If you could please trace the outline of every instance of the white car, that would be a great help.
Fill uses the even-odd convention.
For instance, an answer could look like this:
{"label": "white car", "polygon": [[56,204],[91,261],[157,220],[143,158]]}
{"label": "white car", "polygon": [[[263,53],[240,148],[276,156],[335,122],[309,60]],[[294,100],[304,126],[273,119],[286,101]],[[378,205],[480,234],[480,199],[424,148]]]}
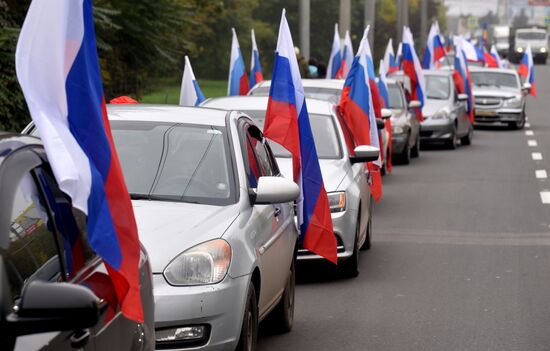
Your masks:
{"label": "white car", "polygon": [[[327,101],[308,99],[307,106],[323,179],[328,196],[334,230],[338,244],[339,267],[346,276],[353,277],[358,276],[358,261],[360,249],[369,249],[371,245],[372,227],[372,211],[373,203],[364,166],[364,162],[377,160],[379,153],[379,149],[367,146],[370,151],[363,157],[350,157],[347,144],[352,145],[351,135],[342,118],[337,106]],[[210,99],[203,102],[203,106],[221,108],[232,110],[241,110],[255,120],[258,125],[263,126],[269,97],[261,96],[249,96],[247,97],[224,97]],[[270,141],[278,163],[283,174],[292,180],[292,164],[289,152],[277,143]],[[320,257],[300,247],[298,254],[298,260],[320,259]],[[356,146],[355,155],[360,156],[359,150],[366,146]]]}

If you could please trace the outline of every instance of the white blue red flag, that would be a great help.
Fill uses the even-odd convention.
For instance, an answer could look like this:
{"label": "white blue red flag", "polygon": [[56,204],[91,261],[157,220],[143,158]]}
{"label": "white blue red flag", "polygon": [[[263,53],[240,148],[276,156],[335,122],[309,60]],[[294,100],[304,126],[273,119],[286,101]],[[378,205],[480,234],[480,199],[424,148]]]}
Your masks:
{"label": "white blue red flag", "polygon": [[[402,61],[402,43],[401,41],[398,45],[397,51],[395,57],[395,67],[399,70],[401,69]],[[388,74],[391,74],[390,70],[389,72],[388,70]]]}
{"label": "white blue red flag", "polygon": [[471,123],[474,123],[474,100],[472,88],[470,72],[469,72],[467,60],[461,45],[465,40],[460,40],[455,47],[455,52],[454,69],[453,76],[456,88],[459,94],[465,94],[468,96],[467,105],[467,110]]}
{"label": "white blue red flag", "polygon": [[440,32],[438,23],[437,21],[432,24],[430,29],[424,54],[422,64],[423,69],[434,69],[437,67],[436,64],[439,60],[445,56],[445,51],[444,46]]}
{"label": "white blue red flag", "polygon": [[[380,144],[373,101],[375,97],[373,96],[370,83],[369,74],[368,54],[370,50],[368,40],[368,27],[367,27],[348,76],[344,84],[344,88],[341,95],[340,106],[344,119],[348,125],[354,140],[357,145],[371,145],[380,149]],[[377,161],[367,163],[367,166],[372,177],[372,181],[370,186],[372,195],[377,203],[382,195],[382,185],[379,168],[382,165],[380,156]]]}
{"label": "white blue red flag", "polygon": [[524,81],[528,82],[531,86],[529,93],[531,95],[536,96],[536,90],[534,72],[534,63],[532,55],[532,50],[529,44],[526,50],[522,57],[518,70],[519,75],[524,78]]}
{"label": "white blue red flag", "polygon": [[408,27],[404,27],[403,31],[402,52],[402,63],[404,75],[408,77],[410,81],[410,91],[408,96],[409,100],[416,100],[420,102],[421,106],[420,108],[416,109],[416,116],[419,121],[423,121],[422,108],[424,105],[425,83],[422,69],[416,53],[412,33]]}
{"label": "white blue red flag", "polygon": [[393,45],[392,38],[390,38],[387,45],[384,56],[383,61],[387,74],[390,74],[399,70],[399,66],[396,60],[396,58],[393,49]]}
{"label": "white blue red flag", "polygon": [[460,44],[467,60],[471,62],[475,62],[484,61],[484,57],[483,52],[479,50],[479,48],[472,44],[469,40],[462,36],[455,36],[453,40],[455,47]]}
{"label": "white blue red flag", "polygon": [[342,79],[342,67],[341,46],[339,32],[338,28],[338,24],[335,24],[335,30],[329,60],[327,67],[327,74],[326,79]]}
{"label": "white blue red flag", "polygon": [[234,28],[232,28],[232,42],[230,58],[229,76],[228,83],[228,96],[245,95],[249,92],[249,83],[241,50],[239,44],[236,32]]}
{"label": "white blue red flag", "polygon": [[299,68],[289,27],[283,9],[279,32],[278,39],[264,129],[265,136],[280,144],[291,153],[293,162],[293,176],[301,191],[300,197],[297,201],[297,214],[301,240],[304,248],[326,258],[336,264],[337,260],[337,242],[334,234],[327,194],[324,186],[320,167],[309,119]]}
{"label": "white blue red flag", "polygon": [[204,96],[195,78],[188,56],[185,56],[185,63],[181,86],[179,106],[198,106],[201,102],[205,100]]}
{"label": "white blue red flag", "polygon": [[259,51],[256,42],[254,29],[251,30],[252,53],[251,57],[250,80],[250,87],[254,87],[259,82],[263,81],[262,67],[260,62]]}
{"label": "white blue red flag", "polygon": [[345,79],[347,76],[351,67],[353,60],[354,56],[351,38],[350,37],[349,31],[346,31],[344,41],[344,45],[342,55],[342,76],[341,78]]}
{"label": "white blue red flag", "polygon": [[486,59],[486,63],[487,67],[494,68],[503,68],[502,62],[495,45],[492,45],[491,48],[490,52],[485,55]]}
{"label": "white blue red flag", "polygon": [[[381,60],[379,66],[378,88],[382,107],[389,109],[391,108],[389,98],[389,92],[387,82],[387,75],[386,66],[383,59]],[[381,147],[381,153],[386,159],[386,167],[389,174],[392,170],[392,131],[391,118],[384,119],[385,129],[388,134],[388,150],[384,150]],[[380,146],[384,143],[380,142]]]}
{"label": "white blue red flag", "polygon": [[91,246],[103,260],[113,283],[122,312],[127,318],[140,322],[144,321],[140,294],[139,275],[140,245],[132,206],[112,138],[106,111],[97,53],[91,0],[34,0],[31,4],[20,34],[16,52],[16,67],[17,75],[33,120],[40,134],[54,174],[60,187],[72,200],[72,205],[87,214],[87,238]]}

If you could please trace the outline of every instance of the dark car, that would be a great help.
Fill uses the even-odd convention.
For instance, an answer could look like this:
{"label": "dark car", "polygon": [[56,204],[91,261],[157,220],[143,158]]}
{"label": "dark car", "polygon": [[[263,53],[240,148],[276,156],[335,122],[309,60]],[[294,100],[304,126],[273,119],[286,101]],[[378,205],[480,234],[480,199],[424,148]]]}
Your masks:
{"label": "dark car", "polygon": [[142,248],[140,263],[140,287],[145,320],[143,324],[130,321],[121,314],[116,294],[103,262],[88,245],[86,239],[86,215],[73,208],[69,197],[60,190],[55,180],[43,147],[38,138],[16,134],[0,133],[0,350],[154,350],[154,304],[152,292],[152,278],[148,256]]}

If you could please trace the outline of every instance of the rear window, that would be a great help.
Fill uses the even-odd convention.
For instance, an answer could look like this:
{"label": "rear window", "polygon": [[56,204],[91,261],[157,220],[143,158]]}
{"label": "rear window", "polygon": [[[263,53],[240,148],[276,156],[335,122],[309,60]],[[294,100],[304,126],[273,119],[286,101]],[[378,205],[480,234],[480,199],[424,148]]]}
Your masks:
{"label": "rear window", "polygon": [[526,40],[545,40],[546,38],[546,33],[542,32],[535,31],[531,32],[517,32],[515,36],[519,39]]}
{"label": "rear window", "polygon": [[[304,91],[306,98],[322,100],[337,104],[339,102],[341,93],[342,90],[337,88],[308,87],[304,87]],[[270,86],[263,86],[253,90],[251,93],[252,96],[269,96]]]}

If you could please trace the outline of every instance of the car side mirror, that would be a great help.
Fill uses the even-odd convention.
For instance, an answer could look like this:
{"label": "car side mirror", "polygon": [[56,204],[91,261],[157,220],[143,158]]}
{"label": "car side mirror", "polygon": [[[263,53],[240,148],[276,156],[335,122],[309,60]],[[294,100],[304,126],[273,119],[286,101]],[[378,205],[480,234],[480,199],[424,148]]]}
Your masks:
{"label": "car side mirror", "polygon": [[6,327],[12,335],[24,335],[58,331],[82,330],[96,325],[104,309],[100,299],[87,288],[79,285],[67,283],[55,283],[40,281],[34,281],[27,284],[23,289],[21,299],[14,312],[6,317]]}
{"label": "car side mirror", "polygon": [[411,101],[410,101],[408,106],[410,110],[411,109],[416,109],[421,108],[421,102],[417,100],[413,100]]}
{"label": "car side mirror", "polygon": [[529,92],[531,89],[532,85],[530,83],[526,82],[525,82],[522,87],[522,90],[525,92]]}
{"label": "car side mirror", "polygon": [[385,128],[385,124],[383,120],[379,119],[376,119],[377,129],[379,130],[383,130]]}
{"label": "car side mirror", "polygon": [[376,161],[379,157],[381,151],[376,147],[369,145],[360,145],[354,148],[354,156],[349,157],[352,164]]}
{"label": "car side mirror", "polygon": [[391,110],[386,108],[382,108],[381,111],[382,119],[387,119],[391,118],[393,114]]}
{"label": "car side mirror", "polygon": [[468,99],[468,95],[466,94],[458,94],[457,99],[457,100],[461,102],[469,100]]}
{"label": "car side mirror", "polygon": [[287,178],[272,176],[263,176],[258,179],[258,184],[255,193],[255,204],[271,204],[291,202],[297,199],[300,193],[300,190],[297,184]]}

